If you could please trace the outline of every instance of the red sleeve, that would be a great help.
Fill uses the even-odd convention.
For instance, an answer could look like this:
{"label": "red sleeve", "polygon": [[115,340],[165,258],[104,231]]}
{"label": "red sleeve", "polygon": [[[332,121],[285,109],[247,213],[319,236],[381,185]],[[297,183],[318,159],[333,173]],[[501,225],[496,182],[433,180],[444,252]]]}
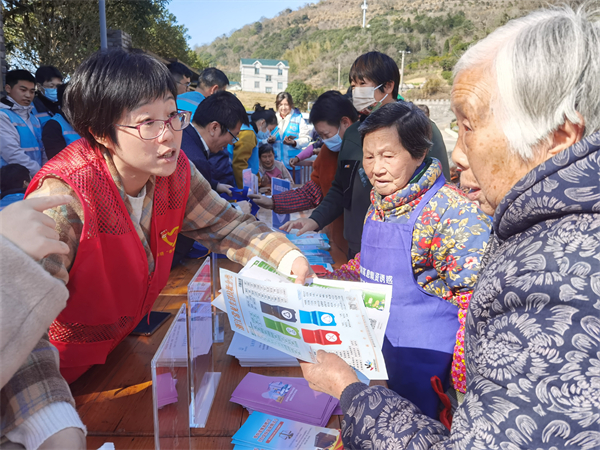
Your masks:
{"label": "red sleeve", "polygon": [[319,205],[323,197],[321,189],[314,181],[310,180],[305,185],[300,188],[277,194],[272,197],[273,201],[273,211],[279,214],[284,214],[312,209]]}

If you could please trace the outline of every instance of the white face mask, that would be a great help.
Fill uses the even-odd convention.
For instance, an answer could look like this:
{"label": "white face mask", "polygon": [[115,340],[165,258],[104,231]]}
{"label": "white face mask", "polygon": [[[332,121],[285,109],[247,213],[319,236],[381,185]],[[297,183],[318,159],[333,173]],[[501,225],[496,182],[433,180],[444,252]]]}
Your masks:
{"label": "white face mask", "polygon": [[333,152],[339,152],[341,148],[342,143],[342,139],[339,134],[339,130],[338,128],[338,133],[334,136],[332,137],[327,139],[323,139],[323,143],[327,146],[327,148]]}
{"label": "white face mask", "polygon": [[[359,113],[369,108],[369,113],[379,108],[387,96],[387,95],[381,100],[379,102],[375,99],[374,92],[384,84],[380,84],[379,86],[373,87],[368,86],[358,87],[353,87],[352,92],[352,101],[354,106]],[[370,107],[373,105],[372,109]],[[375,105],[373,104],[378,103]]]}

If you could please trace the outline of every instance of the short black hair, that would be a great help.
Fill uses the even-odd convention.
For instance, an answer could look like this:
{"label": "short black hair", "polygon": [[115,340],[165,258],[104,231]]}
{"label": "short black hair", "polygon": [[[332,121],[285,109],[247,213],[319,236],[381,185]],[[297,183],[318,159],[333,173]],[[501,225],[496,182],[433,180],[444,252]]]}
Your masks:
{"label": "short black hair", "polygon": [[37,70],[35,74],[35,79],[37,83],[42,84],[47,81],[51,81],[53,77],[54,78],[64,79],[59,69],[54,66],[40,66]]}
{"label": "short black hair", "polygon": [[11,190],[22,189],[25,183],[31,180],[29,169],[19,164],[8,164],[0,168],[0,191],[5,192]]}
{"label": "short black hair", "polygon": [[192,71],[182,63],[178,62],[174,62],[167,65],[167,67],[169,71],[173,76],[178,75],[181,77],[185,76],[186,77],[191,79],[192,75]]}
{"label": "short black hair", "polygon": [[277,124],[277,119],[275,111],[271,108],[267,109],[259,103],[254,104],[254,112],[251,116],[251,120],[254,124],[259,120],[264,119],[267,125]]}
{"label": "short black hair", "polygon": [[294,104],[293,99],[291,94],[287,92],[280,92],[276,97],[276,109],[278,110],[281,103],[284,99],[287,100],[288,104],[289,104],[291,109],[294,109]]}
{"label": "short black hair", "polygon": [[329,126],[339,127],[343,117],[348,117],[354,124],[358,119],[358,114],[351,101],[339,92],[331,90],[326,92],[319,96],[312,107],[309,117],[309,122],[313,124],[320,122],[326,122]]}
{"label": "short black hair", "polygon": [[218,122],[221,126],[221,132],[223,133],[236,127],[239,122],[248,126],[249,123],[247,114],[243,105],[235,95],[226,91],[217,91],[216,93],[203,100],[197,108],[193,117],[193,122],[201,127],[205,127],[212,122]]}
{"label": "short black hair", "polygon": [[165,65],[150,55],[140,52],[131,52],[121,49],[99,50],[85,60],[75,71],[64,96],[64,111],[67,118],[77,133],[88,140],[93,145],[97,145],[93,135],[103,138],[109,138],[112,142],[117,143],[115,126],[124,114],[133,110],[142,105],[168,95],[176,99],[177,95],[176,83]]}
{"label": "short black hair", "polygon": [[33,75],[29,71],[22,69],[15,70],[11,70],[6,73],[6,84],[10,86],[11,88],[15,86],[21,80],[30,82],[35,85],[35,79]]}
{"label": "short black hair", "polygon": [[416,106],[424,112],[429,119],[430,116],[430,111],[427,105],[423,104],[416,104]]}
{"label": "short black hair", "polygon": [[213,67],[202,70],[200,74],[198,80],[198,86],[209,88],[217,84],[219,90],[223,90],[230,84],[228,78],[225,73],[218,69]]}
{"label": "short black hair", "polygon": [[399,69],[395,61],[387,55],[379,52],[373,51],[364,54],[358,57],[352,65],[349,74],[349,81],[352,82],[364,81],[365,78],[371,80],[377,85],[382,85],[379,89],[384,93],[384,85],[390,81],[394,83],[392,94],[393,99],[397,98],[399,87],[400,78],[399,73]]}
{"label": "short black hair", "polygon": [[393,103],[387,104],[368,115],[359,128],[359,132],[363,141],[366,135],[383,128],[396,127],[401,145],[409,152],[413,159],[417,160],[424,157],[433,144],[432,139],[432,129],[430,121],[426,116],[425,113],[412,103],[408,102],[399,101]]}
{"label": "short black hair", "polygon": [[270,153],[274,153],[273,145],[266,143],[259,146],[259,158],[264,154]]}

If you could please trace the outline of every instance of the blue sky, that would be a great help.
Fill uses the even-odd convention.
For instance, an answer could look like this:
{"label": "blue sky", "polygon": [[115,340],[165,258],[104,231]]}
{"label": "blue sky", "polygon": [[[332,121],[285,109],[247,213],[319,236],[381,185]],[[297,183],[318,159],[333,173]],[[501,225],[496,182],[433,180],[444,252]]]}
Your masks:
{"label": "blue sky", "polygon": [[[191,38],[189,42],[190,47],[209,43],[222,34],[228,34],[232,30],[241,28],[245,25],[258,21],[263,16],[269,18],[276,16],[279,12],[288,8],[295,10],[310,2],[306,0],[171,0],[168,8],[170,12],[176,16],[179,24],[183,24],[188,29],[188,33]],[[312,0],[313,4],[319,0]]]}

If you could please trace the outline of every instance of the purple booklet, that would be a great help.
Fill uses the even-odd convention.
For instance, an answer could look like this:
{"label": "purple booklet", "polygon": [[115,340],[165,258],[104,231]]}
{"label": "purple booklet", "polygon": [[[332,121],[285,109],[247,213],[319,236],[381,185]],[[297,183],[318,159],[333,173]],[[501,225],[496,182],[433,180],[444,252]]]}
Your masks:
{"label": "purple booklet", "polygon": [[325,426],[328,422],[334,409],[338,406],[339,401],[329,395],[312,390],[305,379],[288,377],[272,377],[264,376],[249,372],[232,394],[231,401],[253,410],[297,421],[321,426]]}

